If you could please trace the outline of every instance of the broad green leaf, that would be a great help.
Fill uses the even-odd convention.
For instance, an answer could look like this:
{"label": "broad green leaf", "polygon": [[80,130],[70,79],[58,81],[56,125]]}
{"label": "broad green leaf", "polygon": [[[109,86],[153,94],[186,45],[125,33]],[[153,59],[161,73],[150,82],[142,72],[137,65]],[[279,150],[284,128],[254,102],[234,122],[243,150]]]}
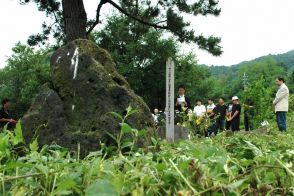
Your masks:
{"label": "broad green leaf", "polygon": [[57,195],[63,195],[72,193],[72,192],[71,188],[72,189],[76,186],[76,182],[73,180],[68,178],[60,182],[57,186],[57,189],[53,192]]}
{"label": "broad green leaf", "polygon": [[265,180],[265,182],[270,184],[271,183],[275,181],[276,179],[276,177],[274,173],[270,172],[269,172],[265,174],[264,182]]}
{"label": "broad green leaf", "polygon": [[151,136],[151,140],[154,146],[155,145],[158,143],[156,139],[152,137]]}
{"label": "broad green leaf", "polygon": [[130,116],[134,114],[139,112],[139,110],[133,110],[129,112],[127,116],[129,117]]}
{"label": "broad green leaf", "polygon": [[124,142],[122,146],[122,148],[124,148],[131,147],[133,144],[133,142]]}
{"label": "broad green leaf", "polygon": [[138,110],[137,109],[133,109],[130,105],[127,109],[127,113],[126,117],[128,117],[138,112]]}
{"label": "broad green leaf", "polygon": [[4,152],[5,151],[7,150],[9,142],[9,135],[4,133],[3,132],[0,136],[0,151]]}
{"label": "broad green leaf", "polygon": [[24,182],[25,184],[30,186],[30,188],[41,188],[42,186],[42,185],[33,179],[28,179],[24,180]]}
{"label": "broad green leaf", "polygon": [[254,152],[255,156],[262,156],[263,154],[261,150],[255,145],[248,141],[245,141],[251,150]]}
{"label": "broad green leaf", "polygon": [[230,190],[232,191],[236,189],[241,186],[244,182],[245,181],[247,180],[243,179],[241,180],[239,180],[230,184],[229,183],[226,187]]}
{"label": "broad green leaf", "polygon": [[121,123],[121,126],[122,132],[126,134],[127,133],[131,133],[132,132],[132,128],[130,127],[131,126],[126,123]]}
{"label": "broad green leaf", "polygon": [[120,195],[116,192],[115,188],[112,183],[111,183],[107,180],[99,179],[95,181],[90,185],[86,188],[85,192],[85,196],[116,196]]}
{"label": "broad green leaf", "polygon": [[21,196],[26,195],[27,190],[28,191],[26,187],[22,186],[18,187],[18,186],[14,188],[12,192],[12,195],[15,196]]}
{"label": "broad green leaf", "polygon": [[147,131],[145,130],[141,130],[139,131],[138,132],[138,136],[142,136],[146,135]]}
{"label": "broad green leaf", "polygon": [[49,172],[49,168],[47,166],[43,165],[39,165],[41,164],[37,165],[36,164],[36,169],[42,173],[44,174],[48,174]]}
{"label": "broad green leaf", "polygon": [[13,142],[12,140],[13,145],[16,145],[22,142],[23,142],[23,136],[22,132],[21,123],[19,120],[16,125],[16,128],[14,130],[15,136],[13,138]]}
{"label": "broad green leaf", "polygon": [[127,109],[125,110],[127,110],[127,114],[129,114],[133,109],[131,105],[129,105]]}
{"label": "broad green leaf", "polygon": [[34,165],[28,163],[18,162],[11,162],[5,165],[0,165],[0,170],[5,170],[3,169],[7,170],[10,169],[14,169],[18,167],[27,168],[32,168]]}
{"label": "broad green leaf", "polygon": [[38,143],[37,139],[39,138],[35,138],[33,142],[31,143],[30,143],[29,147],[32,152],[37,151],[39,147],[38,148]]}

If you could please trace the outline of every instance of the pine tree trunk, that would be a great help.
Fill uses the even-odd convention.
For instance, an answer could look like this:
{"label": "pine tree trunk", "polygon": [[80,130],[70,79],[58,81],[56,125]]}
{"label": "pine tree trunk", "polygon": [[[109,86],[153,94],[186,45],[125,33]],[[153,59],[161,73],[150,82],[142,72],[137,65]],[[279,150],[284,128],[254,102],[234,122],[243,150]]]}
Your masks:
{"label": "pine tree trunk", "polygon": [[86,29],[87,17],[84,6],[83,1],[84,0],[62,0],[63,12],[65,27],[66,41],[67,43],[76,39],[81,38],[87,38],[86,33]]}

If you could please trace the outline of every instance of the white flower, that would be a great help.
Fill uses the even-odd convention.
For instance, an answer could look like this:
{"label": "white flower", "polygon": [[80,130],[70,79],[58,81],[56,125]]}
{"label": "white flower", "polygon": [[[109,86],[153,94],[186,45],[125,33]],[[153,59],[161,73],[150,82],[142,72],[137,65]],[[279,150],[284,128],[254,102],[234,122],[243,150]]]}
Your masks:
{"label": "white flower", "polygon": [[267,121],[263,121],[261,124],[262,127],[268,126],[269,124],[269,122]]}
{"label": "white flower", "polygon": [[288,168],[292,168],[292,162],[288,162],[290,163],[285,163],[285,166]]}
{"label": "white flower", "polygon": [[294,150],[287,150],[287,152],[286,150],[287,154],[291,154],[294,155]]}

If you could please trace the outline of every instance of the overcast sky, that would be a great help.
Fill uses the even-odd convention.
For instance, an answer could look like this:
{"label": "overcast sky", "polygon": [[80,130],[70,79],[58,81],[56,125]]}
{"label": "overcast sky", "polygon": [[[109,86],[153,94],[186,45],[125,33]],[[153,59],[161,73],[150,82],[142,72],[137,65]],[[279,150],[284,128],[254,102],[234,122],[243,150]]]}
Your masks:
{"label": "overcast sky", "polygon": [[[238,63],[245,60],[250,60],[263,55],[283,53],[294,49],[294,27],[293,23],[294,15],[294,0],[220,0],[220,5],[222,12],[219,17],[189,17],[192,23],[192,26],[195,31],[207,35],[214,35],[222,38],[222,45],[224,52],[222,56],[218,57],[214,57],[204,51],[201,51],[192,46],[183,48],[183,52],[194,51],[198,58],[199,63],[211,65],[230,65]],[[5,66],[7,57],[11,54],[11,48],[19,41],[25,44],[29,35],[40,32],[42,22],[46,19],[45,14],[37,11],[36,7],[33,3],[25,6],[19,5],[19,0],[0,0],[0,24],[1,28],[0,35],[0,67]],[[94,17],[97,3],[97,0],[84,0],[86,9],[90,17]],[[110,13],[109,8],[105,7],[103,12]]]}

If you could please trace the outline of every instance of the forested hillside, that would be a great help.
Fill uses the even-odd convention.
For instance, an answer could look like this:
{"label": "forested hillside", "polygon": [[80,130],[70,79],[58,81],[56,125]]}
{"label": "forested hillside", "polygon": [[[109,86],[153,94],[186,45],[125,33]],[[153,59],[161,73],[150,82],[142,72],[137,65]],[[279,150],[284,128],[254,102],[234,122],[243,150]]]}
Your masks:
{"label": "forested hillside", "polygon": [[273,58],[277,61],[285,65],[286,66],[288,71],[290,72],[294,70],[294,50],[292,50],[286,53],[274,55],[270,55],[258,58],[255,60],[261,60],[268,57],[272,57]]}
{"label": "forested hillside", "polygon": [[264,61],[266,59],[271,58],[275,60],[280,63],[287,68],[288,73],[290,73],[293,71],[294,67],[294,50],[292,50],[290,51],[282,54],[278,54],[274,55],[270,54],[266,56],[259,57],[253,60],[247,61],[242,62],[238,64],[230,66],[223,66],[225,65],[217,66],[212,66],[211,65],[210,70],[213,76],[229,75],[239,71],[242,67],[246,66],[249,64],[253,64],[255,63]]}
{"label": "forested hillside", "polygon": [[[216,84],[224,84],[219,86],[218,91],[224,92],[222,93],[231,95],[236,94],[242,95],[244,88],[244,74],[246,74],[246,78],[245,85],[249,85],[254,83],[259,80],[264,80],[264,87],[274,87],[274,78],[280,75],[286,78],[288,84],[293,84],[294,80],[293,70],[294,68],[294,50],[288,52],[283,54],[262,56],[250,61],[245,61],[240,63],[236,65],[228,66],[210,66],[209,69],[212,77],[215,81]],[[290,90],[293,92],[294,89],[290,86]]]}

